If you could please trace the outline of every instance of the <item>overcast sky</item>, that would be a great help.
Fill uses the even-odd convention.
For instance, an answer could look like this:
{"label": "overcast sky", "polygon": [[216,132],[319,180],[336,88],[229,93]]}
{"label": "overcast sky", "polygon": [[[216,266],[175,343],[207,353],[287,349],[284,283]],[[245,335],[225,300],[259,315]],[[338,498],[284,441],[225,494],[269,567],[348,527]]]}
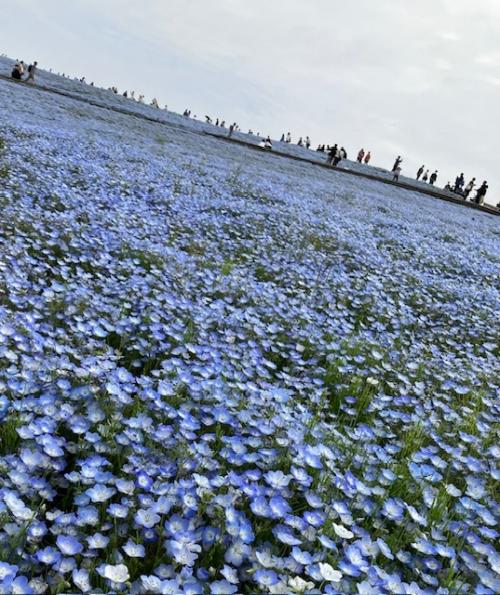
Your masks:
{"label": "overcast sky", "polygon": [[5,0],[1,0],[0,51],[14,58],[39,61],[40,66],[81,76],[105,86],[113,85],[156,97],[176,112],[190,107],[192,114],[217,116],[276,138],[289,129],[295,139],[308,134],[314,143],[342,143],[352,158],[361,147],[372,150],[374,164],[389,168],[397,154],[403,155],[403,174],[412,175],[421,164],[438,169],[440,186],[464,171],[467,180],[471,177],[490,180],[489,203],[500,201],[500,174],[497,156],[500,128],[500,0]]}

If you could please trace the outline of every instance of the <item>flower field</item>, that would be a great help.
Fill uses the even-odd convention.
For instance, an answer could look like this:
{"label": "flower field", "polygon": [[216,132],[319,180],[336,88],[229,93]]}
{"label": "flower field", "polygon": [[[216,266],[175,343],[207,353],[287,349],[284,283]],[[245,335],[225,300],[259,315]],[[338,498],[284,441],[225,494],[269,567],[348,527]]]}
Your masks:
{"label": "flower field", "polygon": [[0,268],[0,593],[114,592],[191,594],[214,593],[499,593],[499,384],[500,228],[496,218],[409,192],[253,151],[201,135],[197,123],[159,125],[0,81]]}

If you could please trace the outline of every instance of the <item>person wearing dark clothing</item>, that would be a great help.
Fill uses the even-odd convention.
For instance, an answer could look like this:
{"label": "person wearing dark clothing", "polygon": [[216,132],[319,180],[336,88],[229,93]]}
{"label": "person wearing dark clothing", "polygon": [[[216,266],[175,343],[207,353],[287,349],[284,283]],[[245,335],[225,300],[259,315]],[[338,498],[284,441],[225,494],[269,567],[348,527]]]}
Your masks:
{"label": "person wearing dark clothing", "polygon": [[423,164],[419,169],[417,173],[416,180],[419,180],[423,173],[424,173],[425,167]]}
{"label": "person wearing dark clothing", "polygon": [[280,139],[280,142],[285,142],[285,134],[283,133]]}
{"label": "person wearing dark clothing", "polygon": [[336,144],[332,147],[331,147],[328,153],[327,162],[328,164],[333,165],[337,156],[338,150],[337,144]]}
{"label": "person wearing dark clothing", "polygon": [[11,73],[11,77],[16,80],[22,80],[23,69],[22,64],[23,63],[17,62],[16,62]]}
{"label": "person wearing dark clothing", "polygon": [[398,168],[402,162],[402,160],[401,156],[398,156],[394,163],[394,165],[392,169],[392,172],[395,172],[396,168]]}
{"label": "person wearing dark clothing", "polygon": [[480,186],[476,192],[476,195],[474,201],[476,204],[480,205],[484,204],[484,199],[488,189],[488,185],[486,181],[483,181],[482,185]]}
{"label": "person wearing dark clothing", "polygon": [[433,174],[432,173],[429,180],[429,184],[432,185],[436,182],[438,175],[437,169]]}
{"label": "person wearing dark clothing", "polygon": [[423,176],[422,179],[423,182],[427,182],[429,177],[429,170],[426,170],[426,171]]}
{"label": "person wearing dark clothing", "polygon": [[363,159],[365,155],[365,152],[363,148],[358,152],[358,154],[357,159],[358,163],[362,163]]}
{"label": "person wearing dark clothing", "polygon": [[339,152],[341,159],[347,159],[347,153],[344,147],[342,145]]}
{"label": "person wearing dark clothing", "polygon": [[464,175],[462,172],[459,177],[458,175],[455,182],[454,191],[457,193],[462,193],[462,189],[464,184]]}
{"label": "person wearing dark clothing", "polygon": [[35,76],[37,72],[38,64],[37,60],[34,63],[29,65],[28,70],[28,76],[26,80],[26,82],[31,82],[29,81],[35,82]]}

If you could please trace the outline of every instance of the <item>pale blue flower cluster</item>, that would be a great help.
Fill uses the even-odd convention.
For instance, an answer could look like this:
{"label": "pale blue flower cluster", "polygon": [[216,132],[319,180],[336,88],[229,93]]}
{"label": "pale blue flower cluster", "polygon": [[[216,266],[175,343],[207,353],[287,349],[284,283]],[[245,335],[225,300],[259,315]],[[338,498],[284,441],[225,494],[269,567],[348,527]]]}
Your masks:
{"label": "pale blue flower cluster", "polygon": [[167,128],[0,82],[0,160],[1,239],[0,276],[0,593],[102,592],[151,593],[463,593],[492,594],[500,591],[498,549],[498,397],[499,227],[494,218],[341,175],[251,152],[204,136],[172,120]]}

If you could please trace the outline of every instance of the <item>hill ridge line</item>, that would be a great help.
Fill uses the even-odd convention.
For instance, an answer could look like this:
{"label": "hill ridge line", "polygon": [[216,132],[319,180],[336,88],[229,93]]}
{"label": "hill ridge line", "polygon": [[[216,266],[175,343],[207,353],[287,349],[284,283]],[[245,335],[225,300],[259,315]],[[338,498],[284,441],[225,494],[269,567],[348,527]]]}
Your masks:
{"label": "hill ridge line", "polygon": [[248,141],[202,130],[198,131],[189,127],[164,121],[153,117],[118,106],[112,106],[65,91],[42,85],[27,85],[22,81],[15,80],[8,76],[0,74],[0,79],[5,81],[28,89],[62,96],[103,109],[131,117],[137,118],[174,129],[179,129],[194,134],[209,136],[219,140],[240,145],[267,154],[314,165],[337,173],[350,175],[363,178],[426,195],[461,206],[473,209],[492,215],[499,216],[500,210],[488,205],[479,205],[451,196],[436,188],[424,188],[404,182],[390,180],[373,174],[337,167],[300,156],[282,152],[274,148],[270,150]]}

